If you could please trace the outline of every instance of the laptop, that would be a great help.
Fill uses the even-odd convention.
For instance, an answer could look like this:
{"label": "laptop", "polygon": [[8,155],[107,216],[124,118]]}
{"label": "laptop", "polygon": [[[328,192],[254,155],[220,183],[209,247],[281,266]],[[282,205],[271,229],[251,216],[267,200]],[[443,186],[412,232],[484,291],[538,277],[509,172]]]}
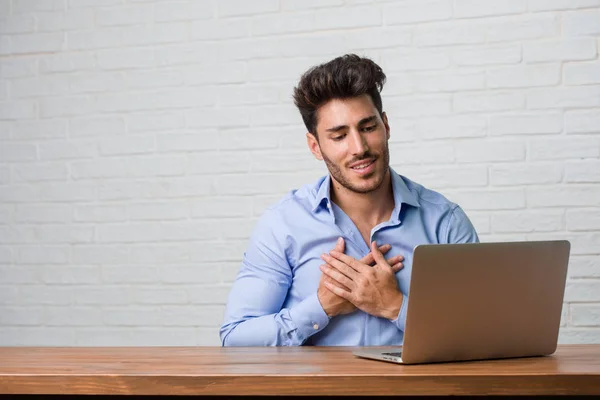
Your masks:
{"label": "laptop", "polygon": [[353,351],[354,356],[404,364],[417,364],[552,355],[557,346],[571,242],[565,240],[543,241],[417,245],[414,250],[403,346],[363,348]]}

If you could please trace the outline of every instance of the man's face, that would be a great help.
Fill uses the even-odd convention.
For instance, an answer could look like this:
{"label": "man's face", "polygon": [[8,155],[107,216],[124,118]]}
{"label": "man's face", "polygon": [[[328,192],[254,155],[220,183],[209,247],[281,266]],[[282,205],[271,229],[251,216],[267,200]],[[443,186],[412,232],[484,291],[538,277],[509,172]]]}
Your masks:
{"label": "man's face", "polygon": [[389,128],[386,115],[380,116],[369,95],[364,95],[359,97],[344,99],[334,99],[319,107],[317,121],[318,142],[312,134],[307,133],[307,140],[310,149],[317,159],[324,160],[333,179],[350,191],[361,193],[367,193],[377,189],[381,186],[389,167],[389,150],[388,146]]}

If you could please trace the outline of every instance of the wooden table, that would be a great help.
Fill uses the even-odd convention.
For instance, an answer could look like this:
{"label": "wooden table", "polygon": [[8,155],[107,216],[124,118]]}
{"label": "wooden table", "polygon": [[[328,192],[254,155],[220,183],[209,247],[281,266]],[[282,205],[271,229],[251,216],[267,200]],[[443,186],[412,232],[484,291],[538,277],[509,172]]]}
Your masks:
{"label": "wooden table", "polygon": [[376,395],[527,395],[600,394],[600,345],[562,345],[553,356],[527,358],[405,366],[357,358],[350,353],[354,348],[334,347],[257,348],[180,347],[0,347],[0,395],[15,394],[186,395]]}

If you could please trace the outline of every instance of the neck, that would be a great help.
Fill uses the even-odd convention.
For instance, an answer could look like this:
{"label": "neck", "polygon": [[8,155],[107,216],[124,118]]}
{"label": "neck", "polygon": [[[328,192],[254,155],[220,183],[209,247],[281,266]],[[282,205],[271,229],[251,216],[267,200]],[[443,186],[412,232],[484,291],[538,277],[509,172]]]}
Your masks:
{"label": "neck", "polygon": [[389,219],[394,207],[394,200],[392,188],[390,168],[389,167],[382,183],[376,190],[366,193],[357,193],[346,188],[333,179],[331,179],[331,200],[340,207],[352,220],[370,224],[374,226]]}

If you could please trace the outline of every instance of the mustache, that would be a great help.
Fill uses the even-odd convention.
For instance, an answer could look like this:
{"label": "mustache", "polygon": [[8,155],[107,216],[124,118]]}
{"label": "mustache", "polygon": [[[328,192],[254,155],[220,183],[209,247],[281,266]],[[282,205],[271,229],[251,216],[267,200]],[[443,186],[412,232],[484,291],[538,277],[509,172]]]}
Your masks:
{"label": "mustache", "polygon": [[356,162],[369,159],[375,159],[376,157],[376,155],[370,152],[365,152],[365,153],[359,156],[354,158],[348,162],[348,165],[350,165]]}

